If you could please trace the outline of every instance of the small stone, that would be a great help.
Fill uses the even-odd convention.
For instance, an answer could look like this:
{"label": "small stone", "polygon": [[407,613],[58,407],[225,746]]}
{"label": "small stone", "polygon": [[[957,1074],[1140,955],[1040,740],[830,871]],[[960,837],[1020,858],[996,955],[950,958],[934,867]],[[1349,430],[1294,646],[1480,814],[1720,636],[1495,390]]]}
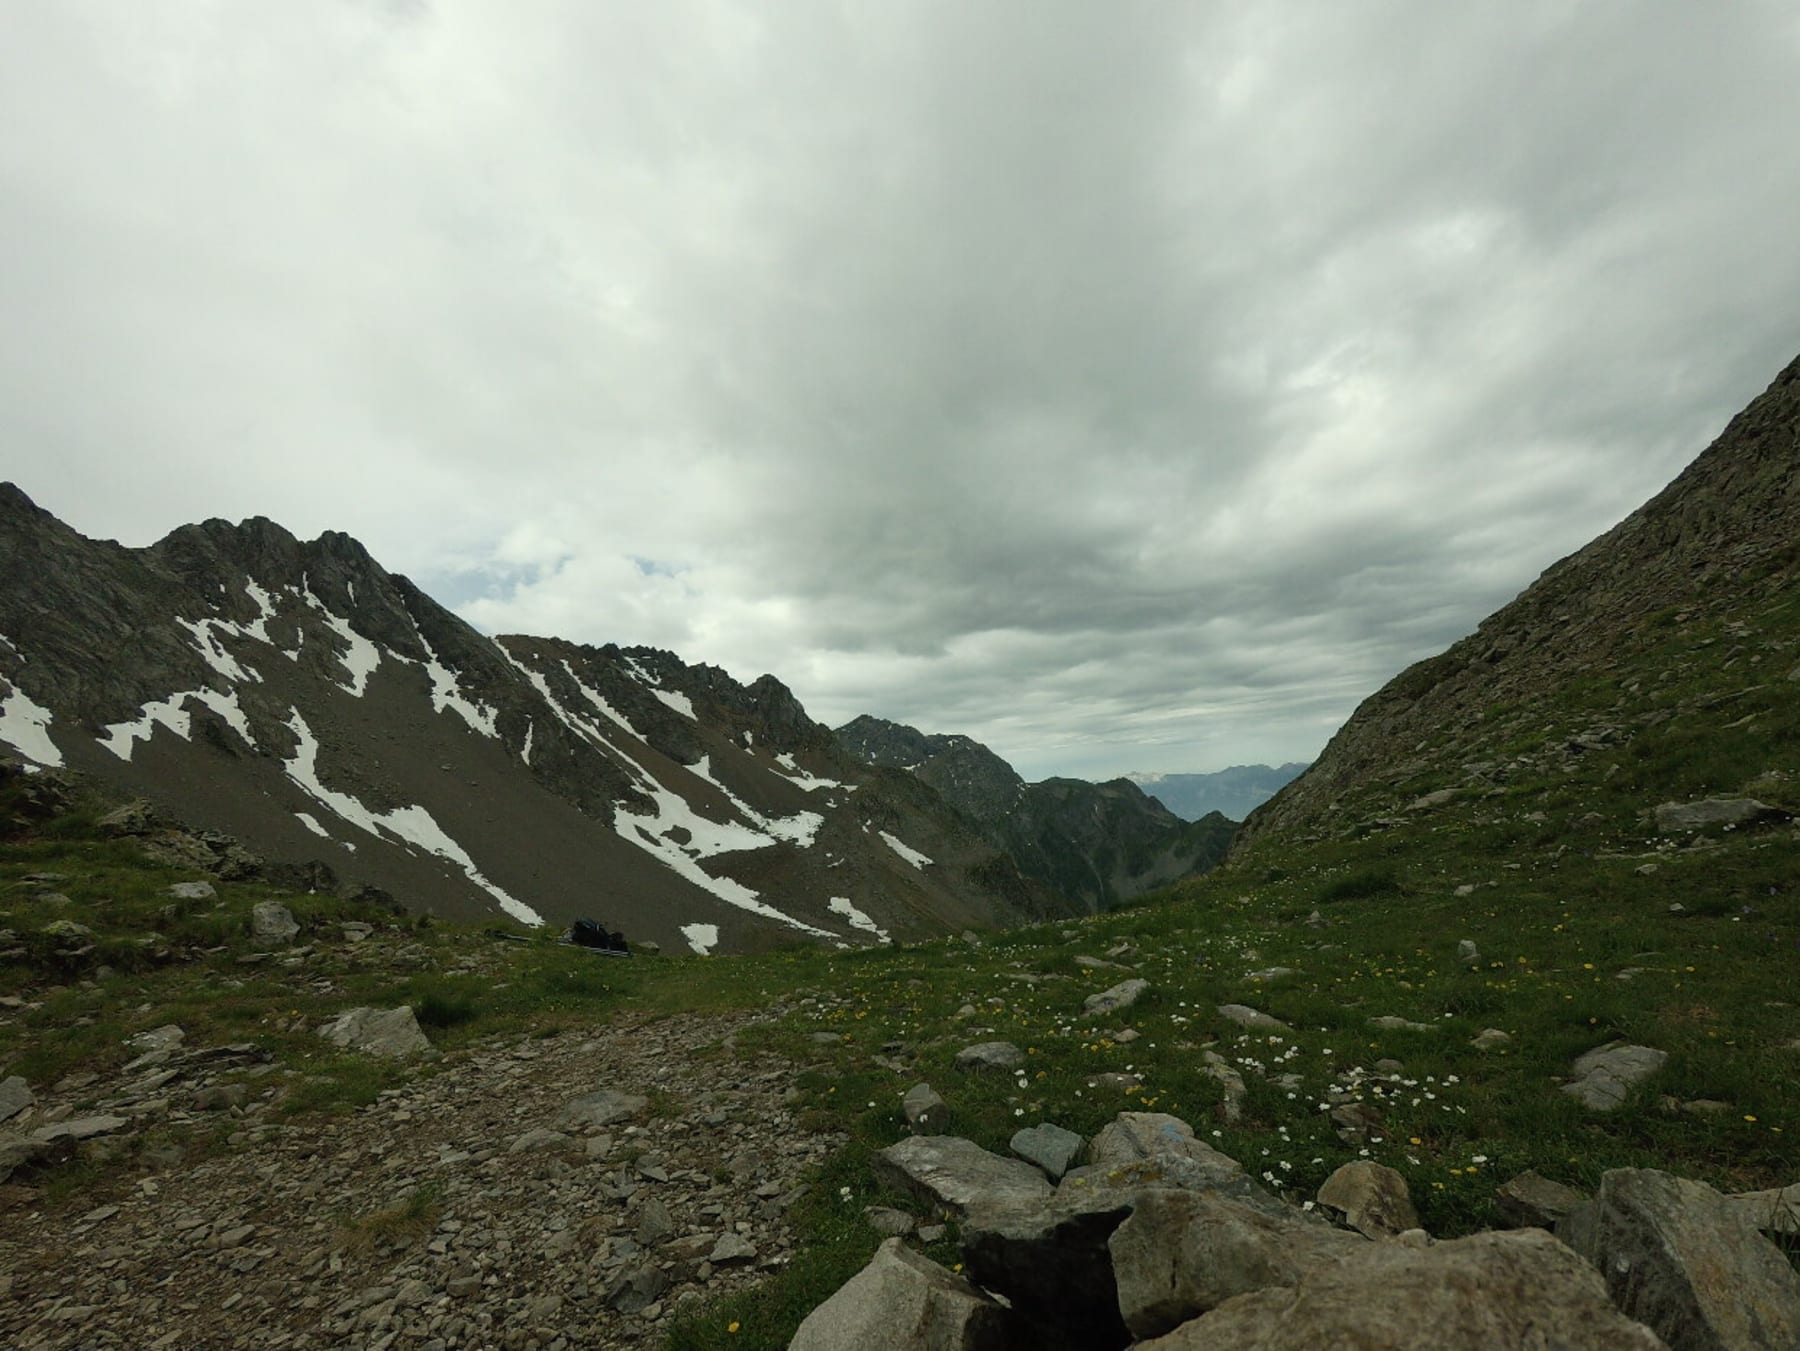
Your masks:
{"label": "small stone", "polygon": [[1513,1041],[1512,1036],[1503,1030],[1492,1028],[1484,1028],[1472,1039],[1470,1045],[1475,1049],[1485,1052],[1502,1049],[1511,1045]]}
{"label": "small stone", "polygon": [[1025,1062],[1024,1052],[1012,1042],[995,1041],[972,1045],[961,1050],[956,1054],[954,1064],[958,1070],[975,1073],[994,1072],[1003,1073],[1021,1067]]}
{"label": "small stone", "polygon": [[203,881],[190,881],[171,885],[164,890],[164,894],[176,900],[198,901],[212,899],[217,896],[216,890],[211,883]]}
{"label": "small stone", "polygon": [[525,1132],[513,1140],[508,1148],[508,1154],[561,1150],[573,1144],[571,1137],[561,1132],[544,1128],[535,1128]]}
{"label": "small stone", "polygon": [[719,1237],[706,1259],[716,1266],[754,1261],[758,1252],[755,1245],[740,1234],[728,1232]]}
{"label": "small stone", "polygon": [[562,1130],[597,1129],[640,1115],[648,1108],[648,1100],[645,1096],[611,1089],[601,1089],[572,1099],[560,1109],[553,1120],[553,1125]]}
{"label": "small stone", "polygon": [[864,1217],[872,1229],[885,1237],[902,1237],[912,1232],[915,1224],[914,1217],[903,1211],[891,1207],[869,1206],[864,1209]]}
{"label": "small stone", "polygon": [[1083,1137],[1051,1123],[1042,1123],[1037,1126],[1019,1131],[1012,1136],[1009,1146],[1015,1154],[1041,1168],[1052,1182],[1059,1181],[1083,1149],[1085,1142]]}
{"label": "small stone", "polygon": [[1464,965],[1471,966],[1479,965],[1482,959],[1477,945],[1470,939],[1459,940],[1457,951],[1457,960]]}
{"label": "small stone", "polygon": [[902,1100],[902,1112],[909,1126],[916,1128],[929,1124],[934,1121],[941,1123],[948,1111],[946,1103],[929,1084],[921,1082],[908,1089]]}
{"label": "small stone", "polygon": [[1387,1239],[1418,1227],[1419,1222],[1404,1178],[1395,1170],[1370,1161],[1360,1160],[1338,1167],[1317,1192],[1318,1203],[1343,1213],[1348,1224],[1370,1238]]}
{"label": "small stone", "polygon": [[1496,1189],[1496,1208],[1509,1227],[1553,1229],[1560,1220],[1587,1201],[1586,1195],[1578,1190],[1545,1178],[1532,1169],[1515,1176]]}
{"label": "small stone", "polygon": [[9,1120],[31,1106],[35,1105],[36,1099],[26,1080],[14,1074],[0,1081],[0,1123]]}
{"label": "small stone", "polygon": [[290,945],[301,929],[288,907],[276,901],[262,901],[253,906],[251,914],[251,940],[264,946],[283,947]]}
{"label": "small stone", "polygon": [[1572,1081],[1562,1086],[1562,1091],[1575,1097],[1592,1111],[1610,1112],[1624,1103],[1635,1086],[1659,1070],[1668,1058],[1667,1053],[1650,1047],[1615,1041],[1590,1050],[1575,1061],[1571,1069]]}

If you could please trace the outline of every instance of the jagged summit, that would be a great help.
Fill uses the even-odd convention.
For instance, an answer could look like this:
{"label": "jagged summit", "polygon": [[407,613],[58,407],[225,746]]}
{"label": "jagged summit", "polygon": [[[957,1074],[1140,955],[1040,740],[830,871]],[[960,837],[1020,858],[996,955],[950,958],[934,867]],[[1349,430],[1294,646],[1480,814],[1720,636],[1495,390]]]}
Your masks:
{"label": "jagged summit", "polygon": [[1800,555],[1800,364],[1798,357],[1669,485],[1614,528],[1548,569],[1528,589],[1444,652],[1404,670],[1357,709],[1311,768],[1250,818],[1239,838],[1242,845],[1256,837],[1328,829],[1345,802],[1373,786],[1399,781],[1427,760],[1451,761],[1491,750],[1497,709],[1526,710],[1572,680],[1603,678],[1639,652],[1665,641],[1667,625],[1739,613],[1792,588]]}
{"label": "jagged summit", "polygon": [[1023,883],[978,831],[908,784],[896,786],[849,757],[773,675],[743,686],[716,667],[688,665],[672,652],[479,633],[340,531],[303,542],[266,517],[185,525],[143,550],[83,538],[9,484],[0,489],[0,743],[33,764],[77,769],[152,801],[197,827],[227,831],[273,860],[319,860],[340,877],[386,888],[413,908],[461,918],[497,914],[556,923],[594,913],[634,937],[708,952],[802,939],[848,944],[1013,920],[1055,905]]}

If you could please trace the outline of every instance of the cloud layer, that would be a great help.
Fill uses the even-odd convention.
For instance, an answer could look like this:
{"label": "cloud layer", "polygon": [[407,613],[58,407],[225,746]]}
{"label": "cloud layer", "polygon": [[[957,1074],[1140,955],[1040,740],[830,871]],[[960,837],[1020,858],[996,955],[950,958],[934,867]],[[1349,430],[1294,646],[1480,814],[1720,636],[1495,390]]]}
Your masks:
{"label": "cloud layer", "polygon": [[80,529],[142,544],[189,518],[269,514],[302,534],[341,527],[484,627],[664,646],[747,677],[772,669],[830,722],[865,711],[986,739],[1031,777],[1310,758],[1357,701],[1406,663],[1437,649],[1661,486],[1800,348],[1800,154],[1800,21],[1782,0],[1733,5],[1079,4],[576,3],[0,3],[9,40],[0,51],[0,469]]}

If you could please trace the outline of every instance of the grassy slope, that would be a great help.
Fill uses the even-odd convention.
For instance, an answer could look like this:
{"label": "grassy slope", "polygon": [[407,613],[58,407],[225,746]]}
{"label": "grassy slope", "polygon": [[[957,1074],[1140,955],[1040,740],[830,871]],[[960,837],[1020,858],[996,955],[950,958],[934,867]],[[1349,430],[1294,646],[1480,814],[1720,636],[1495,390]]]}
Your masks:
{"label": "grassy slope", "polygon": [[[1488,710],[1487,756],[1502,763],[1501,782],[1467,780],[1457,756],[1419,755],[1406,778],[1345,807],[1360,826],[1305,845],[1263,840],[1231,867],[1123,911],[984,937],[846,954],[801,949],[751,958],[610,961],[565,948],[501,944],[451,927],[387,928],[362,948],[329,945],[304,966],[239,965],[254,887],[221,887],[221,903],[163,917],[160,890],[181,875],[143,866],[125,846],[96,840],[83,813],[0,855],[0,925],[26,935],[58,913],[100,929],[111,976],[54,969],[41,951],[0,968],[0,993],[25,992],[35,1004],[0,1026],[0,1069],[39,1083],[125,1059],[125,1034],[178,1020],[191,1042],[259,1040],[285,1067],[278,1113],[345,1110],[405,1072],[340,1055],[293,1026],[359,1003],[414,1002],[442,1046],[497,1032],[585,1025],[623,1002],[667,1011],[800,1000],[800,1012],[758,1033],[796,1059],[803,1128],[848,1130],[852,1143],[822,1174],[797,1214],[811,1246],[761,1292],[687,1318],[671,1335],[674,1347],[783,1346],[802,1315],[859,1267],[877,1245],[859,1212],[878,1199],[865,1160],[902,1134],[899,1095],[926,1078],[950,1101],[945,1129],[1002,1151],[1015,1128],[1047,1119],[1088,1134],[1126,1107],[1175,1112],[1297,1200],[1360,1150],[1337,1139],[1321,1106],[1330,1085],[1353,1088],[1385,1115],[1383,1138],[1361,1148],[1407,1177],[1427,1228],[1446,1236],[1494,1223],[1493,1186],[1523,1168],[1589,1188],[1606,1168],[1652,1164],[1735,1190],[1794,1182],[1800,1146],[1800,946],[1795,826],[1722,834],[1698,847],[1656,837],[1642,812],[1659,801],[1742,792],[1800,811],[1787,748],[1800,744],[1797,606],[1781,600],[1734,626],[1667,617],[1656,640],[1543,708]],[[1667,1069],[1624,1110],[1588,1115],[1555,1086],[1574,1055],[1616,1037],[1668,1050]],[[1125,1016],[1085,1021],[1082,998],[1127,974],[1077,966],[1118,946],[1152,990]],[[978,1080],[951,1068],[959,1047],[995,1037],[1016,1041],[1029,1055],[1022,1077]],[[1233,1062],[1249,1087],[1242,1120],[1228,1125],[1200,1055],[1209,1047]],[[1291,1033],[1244,1035],[1215,1012],[1229,1001],[1248,1002],[1289,1022]],[[19,878],[30,871],[65,871],[68,905],[45,906]],[[370,919],[326,898],[284,897],[304,920]],[[129,939],[153,933],[185,960],[150,966]],[[1612,743],[1572,754],[1569,738],[1603,724],[1621,729]],[[1512,1033],[1512,1047],[1483,1055],[1468,1044],[1486,1026]],[[1464,790],[1449,805],[1406,812],[1406,801],[1445,786]],[[1712,1116],[1667,1109],[1663,1095],[1726,1104]],[[1434,1030],[1376,1032],[1375,1015],[1400,1015]],[[1298,974],[1263,988],[1245,973],[1279,964]],[[1459,939],[1474,939],[1485,960],[1472,970],[1455,959]],[[1132,1090],[1096,1083],[1109,1070],[1142,1075]],[[1382,1077],[1374,1063],[1391,1056],[1405,1069]]]}

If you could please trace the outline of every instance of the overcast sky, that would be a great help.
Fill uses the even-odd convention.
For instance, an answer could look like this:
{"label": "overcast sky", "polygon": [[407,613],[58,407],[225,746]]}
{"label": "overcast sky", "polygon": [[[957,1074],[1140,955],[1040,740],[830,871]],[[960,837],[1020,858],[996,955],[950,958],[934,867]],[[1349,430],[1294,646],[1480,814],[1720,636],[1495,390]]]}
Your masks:
{"label": "overcast sky", "polygon": [[303,536],[341,528],[482,628],[662,646],[747,679],[772,670],[828,723],[864,712],[981,738],[1034,778],[1310,759],[1357,702],[1412,660],[1436,651],[1661,487],[1800,349],[1800,16],[1792,0],[1225,3],[717,0],[0,0],[0,472],[83,532],[144,545],[187,520],[268,514]]}

